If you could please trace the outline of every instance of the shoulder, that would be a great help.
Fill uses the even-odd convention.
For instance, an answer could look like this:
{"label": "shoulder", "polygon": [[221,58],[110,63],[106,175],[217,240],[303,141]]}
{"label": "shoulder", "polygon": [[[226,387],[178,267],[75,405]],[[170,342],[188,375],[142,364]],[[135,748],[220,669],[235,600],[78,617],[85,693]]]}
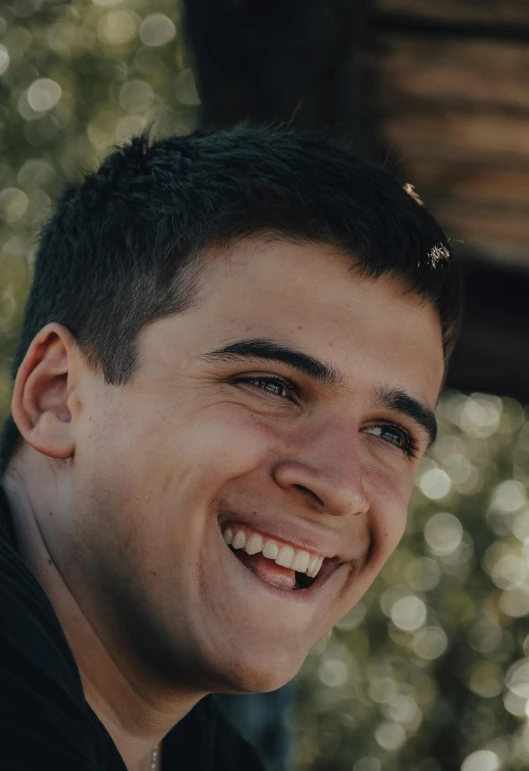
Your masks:
{"label": "shoulder", "polygon": [[88,713],[78,670],[53,608],[42,588],[16,552],[10,540],[0,536],[0,741],[2,748],[3,769],[23,771],[40,767],[54,767],[57,771],[74,767],[83,771],[97,768],[94,737],[98,732]]}

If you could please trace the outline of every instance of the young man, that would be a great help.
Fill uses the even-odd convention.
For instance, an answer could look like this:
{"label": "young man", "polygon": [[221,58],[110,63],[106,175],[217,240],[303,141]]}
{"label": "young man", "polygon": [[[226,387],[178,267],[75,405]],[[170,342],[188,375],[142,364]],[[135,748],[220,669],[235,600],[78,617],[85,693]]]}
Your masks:
{"label": "young man", "polygon": [[2,633],[0,648],[0,720],[2,768],[11,770],[114,771],[258,769],[250,749],[220,720],[212,692],[250,693],[276,689],[295,675],[310,649],[363,595],[403,535],[414,470],[435,435],[434,411],[459,319],[459,277],[442,231],[417,200],[386,174],[317,139],[280,130],[239,129],[170,138],[150,145],[144,137],[113,153],[96,172],[65,194],[42,233],[15,366],[12,418],[4,431],[4,522],[0,546]]}

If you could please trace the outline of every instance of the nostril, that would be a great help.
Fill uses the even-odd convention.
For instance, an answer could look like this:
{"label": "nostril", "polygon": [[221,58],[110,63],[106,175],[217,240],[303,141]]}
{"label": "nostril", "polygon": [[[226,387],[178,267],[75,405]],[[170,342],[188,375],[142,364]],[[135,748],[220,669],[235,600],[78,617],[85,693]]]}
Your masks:
{"label": "nostril", "polygon": [[310,498],[318,504],[319,506],[324,507],[324,503],[321,498],[315,494],[312,490],[304,486],[299,484],[292,485]]}

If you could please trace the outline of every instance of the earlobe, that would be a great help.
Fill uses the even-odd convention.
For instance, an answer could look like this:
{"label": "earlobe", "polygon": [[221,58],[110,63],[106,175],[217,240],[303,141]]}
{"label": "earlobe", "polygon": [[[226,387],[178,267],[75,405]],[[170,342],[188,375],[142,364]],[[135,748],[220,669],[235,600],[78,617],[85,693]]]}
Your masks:
{"label": "earlobe", "polygon": [[36,450],[50,457],[61,459],[73,457],[75,446],[72,429],[72,416],[68,401],[72,390],[72,364],[77,352],[77,345],[74,337],[66,328],[58,324],[49,324],[41,330],[32,342],[20,367],[15,381],[11,407],[14,420],[25,441]]}

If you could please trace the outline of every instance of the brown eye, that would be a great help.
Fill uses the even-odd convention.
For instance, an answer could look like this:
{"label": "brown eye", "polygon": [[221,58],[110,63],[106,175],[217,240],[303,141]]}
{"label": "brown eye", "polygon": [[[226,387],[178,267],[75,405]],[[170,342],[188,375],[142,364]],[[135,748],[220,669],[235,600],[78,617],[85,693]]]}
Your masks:
{"label": "brown eye", "polygon": [[399,447],[406,447],[407,436],[404,432],[391,426],[381,426],[380,429],[380,433],[379,435],[387,441]]}
{"label": "brown eye", "polygon": [[286,384],[281,380],[274,378],[249,378],[244,381],[250,384],[265,391],[273,396],[284,397],[288,396],[288,392]]}
{"label": "brown eye", "polygon": [[295,384],[283,378],[270,376],[243,377],[235,378],[231,381],[236,384],[243,383],[264,391],[269,396],[280,399],[289,399],[297,403],[297,390]]}
{"label": "brown eye", "polygon": [[411,457],[415,457],[415,453],[417,448],[415,441],[408,431],[394,424],[382,424],[369,427],[365,429],[366,433],[379,437],[385,442],[394,446],[401,450]]}

